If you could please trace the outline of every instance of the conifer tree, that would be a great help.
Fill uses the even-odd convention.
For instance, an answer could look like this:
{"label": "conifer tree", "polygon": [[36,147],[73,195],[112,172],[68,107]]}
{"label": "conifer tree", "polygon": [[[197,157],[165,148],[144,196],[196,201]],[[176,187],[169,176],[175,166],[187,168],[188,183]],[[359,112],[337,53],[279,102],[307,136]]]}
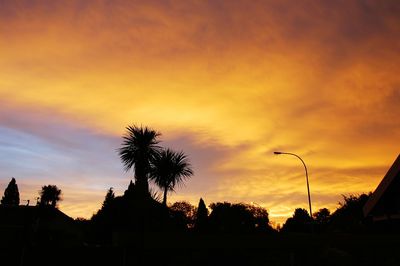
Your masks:
{"label": "conifer tree", "polygon": [[196,221],[195,226],[196,230],[200,231],[204,231],[206,229],[208,217],[208,210],[202,198],[200,198],[199,204],[197,210]]}
{"label": "conifer tree", "polygon": [[115,198],[115,193],[114,195],[113,187],[110,187],[109,190],[108,190],[103,203],[102,208],[105,209],[103,208],[108,208]]}
{"label": "conifer tree", "polygon": [[20,202],[18,186],[17,186],[15,178],[13,177],[12,179],[5,190],[4,195],[2,198],[1,203],[2,205],[13,206],[18,206]]}

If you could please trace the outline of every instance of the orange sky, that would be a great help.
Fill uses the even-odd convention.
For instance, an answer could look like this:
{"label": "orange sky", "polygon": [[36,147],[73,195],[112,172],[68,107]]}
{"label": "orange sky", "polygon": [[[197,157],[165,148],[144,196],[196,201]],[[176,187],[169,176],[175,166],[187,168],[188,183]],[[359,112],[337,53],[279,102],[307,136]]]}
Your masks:
{"label": "orange sky", "polygon": [[0,1],[0,188],[4,189],[12,176],[16,177],[23,199],[34,200],[41,185],[56,184],[63,190],[64,198],[59,207],[69,215],[89,217],[99,208],[107,189],[112,185],[122,195],[132,175],[124,173],[115,150],[119,147],[125,126],[134,123],[147,125],[161,131],[164,145],[185,151],[190,156],[196,175],[168,199],[172,201],[187,200],[196,205],[201,196],[208,203],[219,201],[254,202],[268,208],[272,220],[282,222],[297,207],[308,207],[303,167],[296,158],[272,155],[273,150],[294,152],[302,156],[309,168],[314,211],[325,206],[334,210],[342,194],[368,192],[375,188],[399,152],[400,78],[400,2],[392,1],[217,1]]}

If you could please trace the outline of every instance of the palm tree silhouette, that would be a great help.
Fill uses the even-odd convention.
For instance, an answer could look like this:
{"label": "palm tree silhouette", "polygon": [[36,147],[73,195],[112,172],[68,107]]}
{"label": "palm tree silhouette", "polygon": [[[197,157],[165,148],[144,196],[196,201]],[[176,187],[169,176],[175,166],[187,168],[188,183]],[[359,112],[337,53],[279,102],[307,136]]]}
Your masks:
{"label": "palm tree silhouette", "polygon": [[122,146],[119,150],[119,155],[124,165],[125,171],[128,171],[134,167],[135,177],[135,187],[141,196],[146,196],[149,194],[148,175],[150,171],[150,163],[160,151],[161,147],[156,144],[160,143],[157,139],[161,134],[150,128],[134,125],[126,127],[127,132],[123,138]]}
{"label": "palm tree silhouette", "polygon": [[173,191],[175,186],[181,183],[186,179],[193,175],[193,171],[186,155],[182,152],[175,152],[169,149],[165,149],[160,152],[155,158],[153,162],[153,166],[151,170],[150,177],[164,192],[163,203],[166,207],[167,201],[167,195],[168,191]]}

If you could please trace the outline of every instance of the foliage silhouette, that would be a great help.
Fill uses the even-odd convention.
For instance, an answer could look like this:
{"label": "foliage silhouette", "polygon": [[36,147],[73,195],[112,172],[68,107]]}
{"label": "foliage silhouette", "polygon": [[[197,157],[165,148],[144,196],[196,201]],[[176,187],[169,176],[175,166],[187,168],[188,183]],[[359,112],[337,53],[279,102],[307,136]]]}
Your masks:
{"label": "foliage silhouette", "polygon": [[180,227],[189,228],[193,228],[195,222],[196,212],[196,207],[185,201],[178,201],[180,202],[176,202],[169,207],[173,217],[175,218],[175,222],[179,224]]}
{"label": "foliage silhouette", "polygon": [[1,203],[2,205],[13,206],[18,206],[20,202],[20,200],[18,186],[14,177],[13,177],[7,187],[4,192],[4,196],[2,198]]}
{"label": "foliage silhouette", "polygon": [[201,197],[197,208],[196,216],[195,227],[196,231],[201,232],[207,230],[208,226],[208,217],[209,211],[206,206],[203,199]]}
{"label": "foliage silhouette", "polygon": [[251,212],[252,214],[255,226],[258,231],[267,231],[271,229],[269,225],[269,215],[266,209],[263,208],[259,206],[251,205],[253,204],[249,204],[245,206],[247,206],[247,210]]}
{"label": "foliage silhouette", "polygon": [[123,141],[122,146],[119,150],[119,154],[125,169],[125,171],[129,171],[133,166],[135,175],[135,182],[137,193],[140,197],[148,196],[149,192],[148,176],[150,171],[151,162],[161,149],[158,145],[159,141],[157,139],[161,134],[152,129],[145,127],[133,125],[126,128],[126,133],[123,137]]}
{"label": "foliage silhouette", "polygon": [[162,196],[159,191],[158,191],[154,188],[153,187],[149,187],[149,192],[150,198],[151,198],[155,201],[161,203],[162,201]]}
{"label": "foliage silhouette", "polygon": [[343,202],[339,202],[339,208],[331,215],[330,222],[329,226],[331,231],[350,232],[362,232],[367,230],[362,209],[371,194],[370,192],[367,196],[367,194],[343,196]]}
{"label": "foliage silhouette", "polygon": [[114,195],[113,187],[111,187],[107,192],[107,193],[103,202],[102,206],[103,210],[104,208],[108,208],[111,205],[115,198],[115,193]]}
{"label": "foliage silhouette", "polygon": [[193,171],[186,155],[182,152],[175,152],[169,149],[165,149],[158,153],[154,158],[150,173],[150,177],[163,191],[163,203],[165,207],[167,204],[167,195],[168,191],[173,191],[175,186],[181,184],[186,179],[193,175]]}
{"label": "foliage silhouette", "polygon": [[[145,231],[166,231],[164,230],[180,227],[173,225],[180,219],[176,219],[182,216],[181,212],[169,210],[166,205],[167,192],[173,190],[174,187],[192,174],[192,171],[186,157],[183,153],[176,153],[170,150],[163,150],[159,145],[158,138],[161,134],[147,127],[133,125],[126,128],[126,132],[123,138],[122,148],[119,148],[119,155],[126,171],[133,169],[135,176],[135,182],[130,181],[129,185],[123,196],[114,197],[112,189],[108,191],[106,198],[101,209],[92,217],[91,221],[94,227],[94,231],[103,231],[105,236],[102,241],[110,242],[112,232],[134,231],[142,233]],[[148,181],[150,177],[164,190],[164,196],[163,205],[159,201],[159,197],[157,193],[149,189],[149,185]]]}
{"label": "foliage silhouette", "polygon": [[312,220],[307,210],[306,210],[302,208],[296,208],[294,212],[293,216],[287,219],[281,230],[283,232],[297,232],[306,233],[310,232]]}
{"label": "foliage silhouette", "polygon": [[209,221],[210,229],[215,232],[231,233],[234,232],[240,233],[261,232],[265,232],[270,230],[268,212],[263,208],[241,203],[237,204],[233,204],[226,202],[222,203],[218,202],[219,203],[212,203],[210,207],[212,211],[209,217]]}
{"label": "foliage silhouette", "polygon": [[42,187],[41,191],[39,191],[40,197],[40,205],[45,206],[51,206],[55,208],[57,205],[58,201],[62,200],[61,197],[61,190],[55,185],[48,185]]}
{"label": "foliage silhouette", "polygon": [[330,216],[331,214],[328,208],[321,208],[319,211],[314,213],[313,216],[313,221],[314,231],[318,233],[326,232],[327,231],[330,220]]}
{"label": "foliage silhouette", "polygon": [[330,216],[330,212],[329,209],[325,208],[323,208],[313,214],[314,220],[317,224],[327,224],[329,221]]}
{"label": "foliage silhouette", "polygon": [[146,232],[160,232],[168,230],[171,228],[172,221],[167,208],[157,201],[150,197],[150,193],[145,197],[143,197],[142,191],[138,192],[137,187],[134,182],[130,182],[128,188],[122,196],[117,196],[97,212],[91,219],[92,228],[90,234],[92,237],[92,241],[104,244],[109,244],[113,241],[121,241],[117,239],[124,239],[125,235],[132,233],[143,235]]}

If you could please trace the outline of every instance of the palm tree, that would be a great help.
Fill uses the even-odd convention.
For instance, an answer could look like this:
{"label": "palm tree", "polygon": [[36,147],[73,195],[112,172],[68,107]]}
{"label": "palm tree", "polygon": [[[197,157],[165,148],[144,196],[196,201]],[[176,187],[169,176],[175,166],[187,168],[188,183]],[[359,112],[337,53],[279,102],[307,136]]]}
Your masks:
{"label": "palm tree", "polygon": [[159,141],[156,139],[161,134],[147,127],[145,127],[133,125],[126,128],[127,132],[123,137],[123,141],[122,146],[119,150],[119,155],[124,165],[125,171],[128,171],[134,167],[135,177],[135,186],[138,192],[142,196],[149,195],[148,177],[150,170],[150,164],[153,159],[159,152],[161,148],[158,145]]}
{"label": "palm tree", "polygon": [[160,152],[153,162],[153,165],[150,176],[155,182],[164,192],[163,203],[166,207],[167,201],[167,195],[168,191],[173,191],[175,186],[181,183],[186,179],[193,175],[193,171],[186,155],[182,152],[175,152],[169,149],[165,149]]}
{"label": "palm tree", "polygon": [[46,185],[48,186],[43,186],[40,192],[39,193],[41,197],[40,198],[40,204],[43,205],[47,206],[51,205],[52,207],[56,207],[57,202],[61,200],[61,190],[56,187],[58,186],[54,185]]}

